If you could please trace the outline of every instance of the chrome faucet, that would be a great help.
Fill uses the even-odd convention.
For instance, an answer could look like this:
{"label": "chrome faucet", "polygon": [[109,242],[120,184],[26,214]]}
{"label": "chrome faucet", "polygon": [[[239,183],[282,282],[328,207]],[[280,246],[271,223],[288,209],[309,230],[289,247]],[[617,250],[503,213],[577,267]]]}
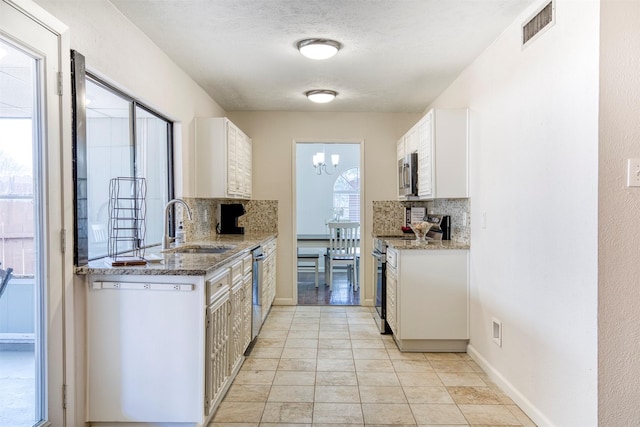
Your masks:
{"label": "chrome faucet", "polygon": [[162,248],[164,250],[169,248],[171,242],[176,239],[169,236],[169,228],[168,224],[169,220],[169,212],[171,205],[176,204],[182,204],[186,210],[189,220],[192,220],[192,215],[191,211],[189,207],[184,200],[180,199],[172,199],[165,205],[164,210],[164,228]]}

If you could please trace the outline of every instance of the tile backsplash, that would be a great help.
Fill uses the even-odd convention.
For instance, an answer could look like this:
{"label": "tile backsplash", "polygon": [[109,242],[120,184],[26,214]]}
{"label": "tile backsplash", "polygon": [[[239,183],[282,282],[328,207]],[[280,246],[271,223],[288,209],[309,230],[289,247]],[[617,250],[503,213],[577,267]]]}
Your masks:
{"label": "tile backsplash", "polygon": [[[442,214],[451,216],[451,239],[466,244],[470,244],[470,223],[471,217],[469,207],[469,199],[436,199],[427,201],[373,201],[373,235],[402,235],[401,227],[405,224],[405,207],[426,207],[428,214]],[[464,215],[466,212],[466,226],[463,226]]]}
{"label": "tile backsplash", "polygon": [[245,234],[260,233],[277,233],[278,211],[278,200],[237,200],[194,198],[183,198],[192,211],[193,220],[189,221],[181,208],[177,208],[177,218],[183,221],[186,241],[212,240],[217,236],[216,228],[219,216],[219,205],[225,203],[242,203],[247,213],[238,218],[238,226],[245,228]]}

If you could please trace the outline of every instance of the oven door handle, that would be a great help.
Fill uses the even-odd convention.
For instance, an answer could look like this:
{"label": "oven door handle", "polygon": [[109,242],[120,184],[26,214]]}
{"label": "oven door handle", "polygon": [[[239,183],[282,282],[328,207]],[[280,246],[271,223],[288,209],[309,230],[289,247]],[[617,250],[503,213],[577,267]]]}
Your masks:
{"label": "oven door handle", "polygon": [[385,261],[386,263],[386,254],[374,251],[373,250],[372,255],[373,257],[379,260],[384,263]]}

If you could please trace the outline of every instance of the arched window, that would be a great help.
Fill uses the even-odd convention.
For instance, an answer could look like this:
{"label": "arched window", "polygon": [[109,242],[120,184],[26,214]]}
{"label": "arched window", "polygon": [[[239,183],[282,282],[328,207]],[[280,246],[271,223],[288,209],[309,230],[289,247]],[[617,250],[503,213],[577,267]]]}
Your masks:
{"label": "arched window", "polygon": [[360,183],[359,168],[355,167],[347,170],[336,178],[333,189],[333,200],[334,218],[338,220],[344,220],[360,222]]}

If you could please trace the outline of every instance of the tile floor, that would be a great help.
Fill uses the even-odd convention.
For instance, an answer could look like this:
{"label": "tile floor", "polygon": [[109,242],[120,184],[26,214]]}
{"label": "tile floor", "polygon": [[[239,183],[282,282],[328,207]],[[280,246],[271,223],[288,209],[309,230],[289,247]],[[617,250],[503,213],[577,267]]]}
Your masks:
{"label": "tile floor", "polygon": [[390,335],[379,335],[368,307],[334,306],[302,306],[292,307],[274,306],[263,326],[256,344],[217,411],[209,427],[304,426],[389,426],[536,426],[490,379],[470,357],[463,353],[400,353]]}

